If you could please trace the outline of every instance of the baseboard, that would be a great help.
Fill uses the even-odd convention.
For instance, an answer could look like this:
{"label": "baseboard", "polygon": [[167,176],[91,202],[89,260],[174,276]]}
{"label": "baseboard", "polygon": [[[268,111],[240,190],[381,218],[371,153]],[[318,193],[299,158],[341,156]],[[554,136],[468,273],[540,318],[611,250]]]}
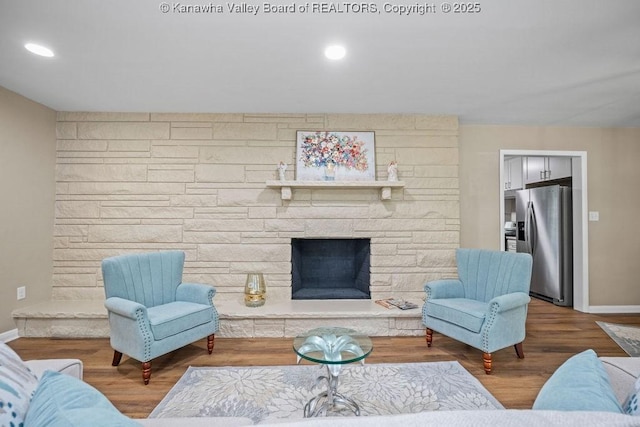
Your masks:
{"label": "baseboard", "polygon": [[589,306],[589,313],[594,314],[627,314],[625,313],[635,314],[640,313],[640,306],[634,305],[636,306]]}
{"label": "baseboard", "polygon": [[17,327],[16,329],[11,330],[3,333],[0,333],[0,341],[5,342],[9,342],[19,338],[18,331]]}

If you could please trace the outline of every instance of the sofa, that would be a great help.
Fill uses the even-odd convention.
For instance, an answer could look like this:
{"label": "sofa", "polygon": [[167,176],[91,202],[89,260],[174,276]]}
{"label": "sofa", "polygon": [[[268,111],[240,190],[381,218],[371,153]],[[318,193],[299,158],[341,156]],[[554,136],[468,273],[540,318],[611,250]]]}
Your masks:
{"label": "sofa", "polygon": [[[312,418],[263,425],[312,427],[391,426],[476,426],[480,425],[503,426],[640,426],[640,416],[623,414],[623,407],[636,392],[637,378],[640,374],[640,358],[620,357],[598,357],[591,349],[568,359],[543,386],[532,409],[523,410],[445,411],[383,416]],[[75,359],[55,359],[23,362],[6,344],[0,344],[0,425],[19,425],[24,417],[24,427],[65,426],[119,427],[138,426],[162,427],[187,425],[191,427],[208,426],[220,426],[229,427],[253,425],[249,418],[228,417],[202,418],[166,418],[130,419],[122,414],[97,390],[82,380],[82,362]],[[26,405],[10,404],[7,396],[12,399],[18,394],[24,394],[28,401]],[[7,395],[7,389],[17,393]],[[12,417],[18,421],[13,424]],[[6,410],[11,405],[12,411]]]}

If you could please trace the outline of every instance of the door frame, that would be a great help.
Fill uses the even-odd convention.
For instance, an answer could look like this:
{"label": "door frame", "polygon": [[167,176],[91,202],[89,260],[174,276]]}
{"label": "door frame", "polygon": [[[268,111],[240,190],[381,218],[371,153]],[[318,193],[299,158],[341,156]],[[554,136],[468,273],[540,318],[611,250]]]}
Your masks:
{"label": "door frame", "polygon": [[504,160],[506,156],[541,156],[570,157],[572,161],[572,203],[573,237],[573,308],[578,311],[589,312],[588,227],[588,202],[587,179],[587,151],[524,150],[500,149],[499,155],[500,233],[500,250],[505,251],[504,226],[505,207],[504,198]]}

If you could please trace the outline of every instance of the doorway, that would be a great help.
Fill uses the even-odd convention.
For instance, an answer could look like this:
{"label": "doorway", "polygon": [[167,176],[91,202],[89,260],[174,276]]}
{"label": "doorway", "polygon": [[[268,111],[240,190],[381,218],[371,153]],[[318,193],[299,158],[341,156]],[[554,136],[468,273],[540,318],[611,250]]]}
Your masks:
{"label": "doorway", "polygon": [[571,159],[572,187],[573,252],[573,309],[583,312],[588,312],[589,302],[588,257],[588,216],[587,183],[587,153],[583,151],[521,150],[500,150],[499,168],[500,204],[500,234],[501,250],[505,250],[505,226],[505,185],[504,187],[506,173],[505,166],[505,158],[516,157],[558,157]]}

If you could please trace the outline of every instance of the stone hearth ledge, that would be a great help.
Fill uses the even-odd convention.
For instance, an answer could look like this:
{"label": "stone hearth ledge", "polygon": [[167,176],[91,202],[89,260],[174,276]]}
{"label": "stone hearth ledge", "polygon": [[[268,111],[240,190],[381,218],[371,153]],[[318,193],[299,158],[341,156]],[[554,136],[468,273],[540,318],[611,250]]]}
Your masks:
{"label": "stone hearth ledge", "polygon": [[[229,338],[278,337],[293,337],[309,329],[324,326],[337,326],[355,329],[371,336],[420,336],[425,333],[421,321],[421,308],[407,310],[387,309],[370,300],[289,300],[285,301],[269,300],[261,307],[246,307],[241,297],[236,299],[214,301],[220,316],[220,330],[215,336]],[[53,300],[15,310],[12,314],[17,326],[19,337],[81,338],[109,337],[109,329],[106,310],[103,301],[89,300]],[[423,301],[412,301],[421,307]]]}

